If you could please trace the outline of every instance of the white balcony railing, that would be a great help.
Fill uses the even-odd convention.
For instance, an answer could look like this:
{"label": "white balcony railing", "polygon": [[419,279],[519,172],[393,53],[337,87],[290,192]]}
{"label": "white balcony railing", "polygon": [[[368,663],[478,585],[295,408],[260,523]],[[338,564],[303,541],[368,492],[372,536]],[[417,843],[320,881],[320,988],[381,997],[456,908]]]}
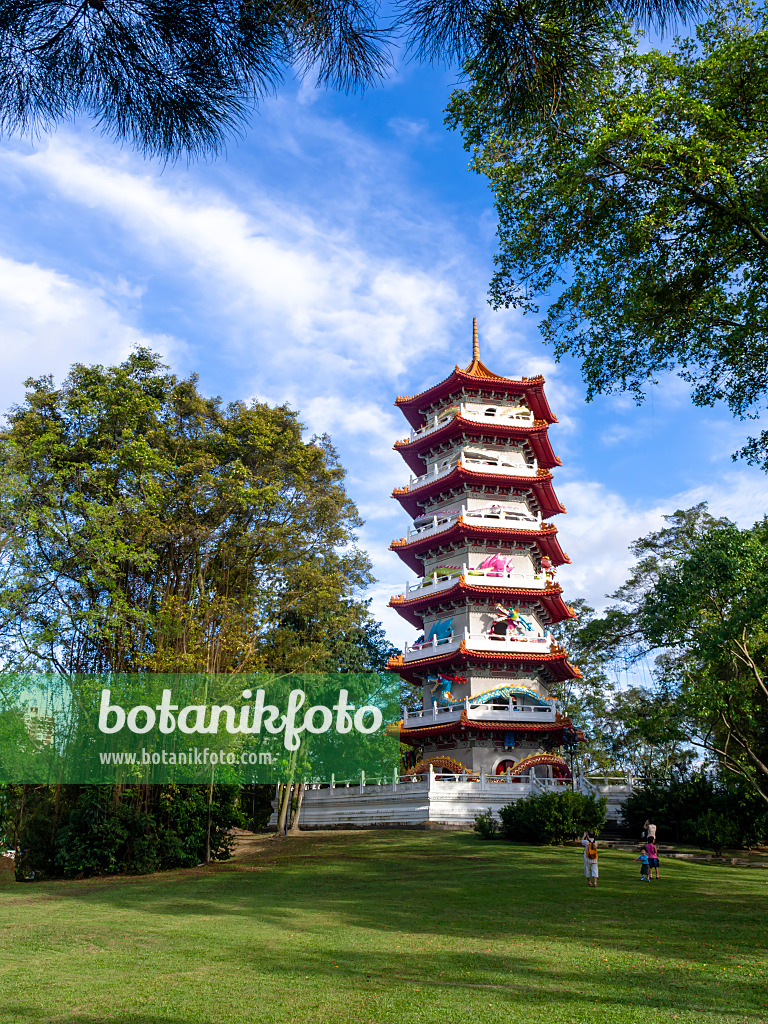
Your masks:
{"label": "white balcony railing", "polygon": [[461,515],[465,520],[480,525],[497,525],[507,528],[519,528],[521,524],[537,527],[541,522],[541,515],[535,515],[529,512],[506,508],[499,505],[468,511],[464,505],[460,509],[436,513],[430,517],[420,516],[414,522],[414,526],[409,529],[407,538],[409,542],[420,536],[441,532],[450,528]]}
{"label": "white balcony railing", "polygon": [[485,457],[469,456],[465,453],[445,463],[436,463],[432,469],[418,477],[409,476],[408,490],[414,490],[449,474],[458,466],[476,472],[491,473],[495,475],[503,475],[535,478],[538,474],[538,465],[535,459],[533,465],[523,464],[512,465],[504,462],[502,458],[495,459],[491,456]]}
{"label": "white balcony railing", "polygon": [[404,661],[412,661],[439,654],[449,653],[459,648],[462,639],[470,650],[477,651],[520,653],[551,653],[555,640],[551,633],[528,637],[517,635],[507,637],[484,634],[472,634],[467,630],[440,639],[434,637],[408,645],[404,645],[403,655]]}
{"label": "white balcony railing", "polygon": [[476,586],[495,588],[507,588],[512,587],[525,589],[542,590],[546,589],[547,580],[544,573],[537,574],[520,572],[505,572],[492,568],[483,569],[469,567],[464,564],[460,566],[451,567],[451,571],[436,572],[413,584],[407,584],[404,592],[406,599],[417,595],[436,593],[453,587],[460,576],[464,575],[466,583]]}
{"label": "white balcony railing", "polygon": [[409,441],[411,442],[428,435],[444,426],[457,416],[477,422],[487,422],[504,425],[528,424],[532,423],[534,418],[530,409],[514,408],[489,405],[468,405],[464,403],[431,417],[420,429],[410,431]]}
{"label": "white balcony railing", "polygon": [[403,709],[403,729],[416,728],[434,724],[458,721],[464,712],[472,721],[486,721],[518,723],[523,722],[552,723],[556,721],[556,708],[554,702],[548,706],[525,704],[516,704],[511,698],[508,702],[487,704],[472,701],[470,696],[460,703],[446,707],[439,706],[435,701],[431,708],[413,710]]}

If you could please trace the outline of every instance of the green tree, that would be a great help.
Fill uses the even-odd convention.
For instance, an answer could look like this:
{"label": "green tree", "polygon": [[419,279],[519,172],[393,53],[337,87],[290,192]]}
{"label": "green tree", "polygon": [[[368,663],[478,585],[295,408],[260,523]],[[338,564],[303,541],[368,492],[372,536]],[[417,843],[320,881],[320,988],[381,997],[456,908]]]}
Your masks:
{"label": "green tree", "polygon": [[727,521],[709,516],[704,505],[666,517],[668,526],[635,543],[633,550],[640,558],[628,583],[613,596],[621,602],[589,627],[594,648],[609,657],[611,651],[629,660],[655,655],[656,693],[646,699],[636,726],[661,743],[688,739],[716,759],[723,770],[747,782],[768,804],[768,595],[764,584],[768,571],[768,519],[742,531]]}
{"label": "green tree", "polygon": [[[582,77],[580,96],[528,119],[513,119],[496,95],[496,69],[479,63],[473,68],[470,88],[453,94],[447,123],[461,130],[475,170],[488,177],[499,215],[497,269],[491,285],[491,303],[537,313],[540,297],[556,290],[541,329],[559,359],[568,353],[580,358],[589,396],[628,389],[640,403],[648,385],[664,373],[675,372],[691,385],[692,402],[703,407],[723,400],[736,417],[751,417],[764,409],[768,382],[768,164],[766,142],[768,127],[768,10],[747,0],[722,0],[692,38],[677,38],[670,51],[643,51],[622,21],[605,24],[605,48],[589,74]],[[737,453],[768,469],[768,434],[766,430]]]}
{"label": "green tree", "polygon": [[[25,401],[11,411],[0,437],[0,662],[4,667],[0,696],[11,706],[23,687],[25,669],[66,675],[74,699],[88,700],[87,686],[75,673],[196,672],[230,674],[256,670],[375,669],[387,643],[358,592],[371,582],[369,559],[354,544],[359,515],[344,489],[344,471],[327,436],[304,440],[296,414],[286,407],[223,402],[200,394],[195,377],[178,380],[150,351],[138,350],[118,367],[74,365],[60,388],[49,377],[28,381]],[[185,792],[171,786],[113,787],[108,799],[94,787],[17,787],[13,790],[14,828],[31,850],[20,870],[42,870],[46,873],[151,870],[227,854],[226,830],[234,816],[238,787],[219,786],[211,784]],[[96,822],[103,850],[87,852],[87,832]],[[18,728],[18,716],[0,716],[0,732]],[[249,791],[250,816],[255,818],[256,794]]]}
{"label": "green tree", "polygon": [[581,0],[522,0],[514,4],[484,0],[458,5],[441,0],[402,0],[384,23],[376,0],[174,0],[24,0],[0,5],[0,132],[47,129],[80,113],[93,117],[104,132],[147,153],[169,157],[217,151],[227,137],[244,125],[256,100],[276,88],[286,74],[315,77],[319,85],[358,89],[378,80],[389,67],[388,42],[400,41],[421,57],[490,61],[498,73],[499,90],[510,108],[519,109],[531,96],[548,101],[571,90],[604,44],[600,28],[605,10],[618,10],[629,16],[652,17],[662,26],[666,17],[694,11],[698,0],[605,0],[597,5]]}
{"label": "green tree", "polygon": [[571,678],[556,685],[552,691],[562,704],[565,714],[570,716],[576,727],[583,729],[586,739],[573,749],[573,769],[575,774],[584,774],[594,771],[608,772],[620,768],[608,749],[604,724],[607,717],[614,686],[606,671],[606,658],[583,640],[590,623],[595,619],[595,610],[582,598],[571,602],[577,618],[564,620],[552,627],[552,632],[568,653],[568,659],[581,671],[581,678]]}
{"label": "green tree", "polygon": [[[642,777],[669,777],[673,769],[684,768],[694,756],[684,733],[671,728],[663,701],[641,686],[618,686],[618,660],[610,628],[615,625],[616,609],[600,618],[582,598],[572,602],[577,617],[558,624],[552,630],[568,651],[569,660],[579,667],[583,677],[565,681],[555,690],[565,711],[585,734],[586,740],[574,749],[574,770],[579,774],[620,772]],[[621,613],[622,644],[629,645],[629,615]]]}
{"label": "green tree", "polygon": [[[368,557],[353,546],[359,517],[343,486],[344,472],[327,437],[303,441],[297,415],[285,407],[222,402],[199,394],[195,377],[183,381],[166,372],[156,355],[140,349],[117,367],[75,365],[60,389],[49,377],[27,382],[27,400],[12,411],[0,441],[0,652],[5,667],[74,672],[198,671],[231,672],[267,667],[288,670],[323,664],[342,633],[363,626],[369,618],[365,604],[355,594],[371,580]],[[299,635],[286,624],[291,617],[314,620],[316,627]]]}

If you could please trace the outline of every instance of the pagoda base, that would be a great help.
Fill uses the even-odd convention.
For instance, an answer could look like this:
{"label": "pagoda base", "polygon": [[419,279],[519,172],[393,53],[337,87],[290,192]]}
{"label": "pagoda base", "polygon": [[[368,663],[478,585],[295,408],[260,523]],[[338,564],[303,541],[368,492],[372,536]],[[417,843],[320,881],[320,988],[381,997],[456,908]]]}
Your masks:
{"label": "pagoda base", "polygon": [[[571,781],[551,779],[516,780],[505,777],[481,777],[472,781],[442,779],[431,773],[420,778],[375,784],[340,786],[310,786],[304,792],[299,824],[304,829],[416,828],[421,829],[471,829],[476,816],[490,809],[497,818],[500,808],[518,799],[544,792],[556,792],[571,789]],[[577,778],[572,785],[582,793],[608,797],[607,818],[612,825],[623,822],[623,805],[633,788],[631,780],[613,780],[600,783]],[[272,813],[269,827],[276,827],[276,812]]]}

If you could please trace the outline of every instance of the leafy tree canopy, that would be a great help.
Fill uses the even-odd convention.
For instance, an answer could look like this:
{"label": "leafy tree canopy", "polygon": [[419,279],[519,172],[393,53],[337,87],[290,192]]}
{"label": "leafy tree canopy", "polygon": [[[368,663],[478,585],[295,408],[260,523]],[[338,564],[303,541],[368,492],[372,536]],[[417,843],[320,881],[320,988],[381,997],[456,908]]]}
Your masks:
{"label": "leafy tree canopy", "polygon": [[[670,51],[641,51],[640,41],[619,18],[602,20],[602,48],[567,103],[538,108],[537,116],[516,120],[499,94],[497,68],[482,58],[471,64],[471,87],[453,94],[447,122],[462,132],[476,171],[486,175],[495,194],[499,219],[497,269],[491,285],[492,304],[536,312],[541,295],[558,290],[541,328],[559,358],[569,353],[580,358],[589,396],[628,389],[641,402],[647,385],[666,372],[676,372],[691,385],[693,403],[704,406],[723,400],[737,417],[753,417],[765,409],[768,375],[768,10],[747,0],[721,0],[691,38],[677,38]],[[768,469],[768,431],[764,431],[737,454]]]}
{"label": "leafy tree canopy", "polygon": [[[296,414],[288,408],[238,402],[227,405],[199,393],[195,376],[182,380],[167,372],[156,355],[140,348],[118,367],[74,365],[60,388],[48,377],[27,381],[26,401],[11,411],[6,429],[0,435],[0,660],[5,670],[28,668],[75,672],[232,672],[267,668],[275,670],[362,666],[365,656],[358,633],[374,626],[358,593],[371,581],[369,559],[353,545],[358,513],[343,489],[344,473],[327,436],[304,441]],[[374,667],[377,633],[364,667]]]}
{"label": "leafy tree canopy", "polygon": [[[581,598],[572,603],[578,617],[557,624],[552,630],[568,651],[569,660],[580,667],[582,677],[561,683],[556,692],[567,714],[584,730],[586,742],[578,744],[573,752],[574,768],[579,774],[627,772],[637,777],[669,777],[673,770],[680,770],[693,759],[694,754],[684,733],[679,728],[671,728],[666,711],[656,696],[641,686],[620,687],[612,669],[616,653],[612,645],[615,622],[611,616],[601,617]],[[622,612],[622,641],[627,630],[629,617]]]}
{"label": "leafy tree canopy", "polygon": [[145,153],[172,157],[217,151],[229,134],[244,124],[255,101],[275,88],[286,74],[313,75],[319,84],[358,89],[379,80],[390,66],[390,45],[398,42],[422,58],[485,62],[494,69],[507,109],[518,111],[532,98],[546,102],[569,93],[603,48],[600,27],[606,10],[654,20],[660,26],[668,18],[695,11],[699,0],[603,0],[597,4],[581,0],[472,0],[458,5],[441,0],[399,0],[384,18],[376,0],[98,0],[23,0],[0,4],[0,132],[48,128],[81,113],[91,116],[109,136],[129,142]]}
{"label": "leafy tree canopy", "polygon": [[601,618],[589,622],[584,640],[600,658],[612,654],[634,661],[655,653],[656,692],[646,697],[638,725],[657,741],[688,738],[714,757],[726,771],[748,782],[768,803],[768,595],[764,584],[768,573],[768,518],[743,531],[728,521],[711,517],[703,504],[667,517],[667,527],[634,544],[634,554],[641,556],[628,582],[613,597],[619,601]]}

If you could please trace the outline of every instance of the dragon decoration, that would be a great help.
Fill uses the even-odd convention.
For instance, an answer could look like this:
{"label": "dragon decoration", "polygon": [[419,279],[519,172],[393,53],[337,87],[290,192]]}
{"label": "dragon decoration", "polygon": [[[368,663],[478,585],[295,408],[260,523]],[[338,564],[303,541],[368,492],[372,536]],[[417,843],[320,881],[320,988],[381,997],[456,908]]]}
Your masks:
{"label": "dragon decoration", "polygon": [[[560,756],[548,754],[536,754],[527,757],[518,762],[509,772],[511,778],[517,777],[535,766],[547,764],[553,766],[553,774],[555,778],[566,779],[570,778],[571,774],[566,761]],[[468,775],[476,777],[478,773],[473,771],[465,765],[447,756],[437,756],[422,760],[402,774],[402,778],[410,777],[428,772],[431,766],[433,770],[442,770],[457,775]]]}
{"label": "dragon decoration", "polygon": [[433,769],[442,769],[448,772],[458,775],[473,775],[472,770],[461,763],[451,758],[444,756],[437,756],[419,762],[407,771],[402,774],[403,778],[428,772],[431,764]]}
{"label": "dragon decoration", "polygon": [[[544,706],[551,706],[555,698],[545,698],[532,687],[514,683],[509,683],[471,696],[472,704],[488,703],[496,699],[507,699],[516,695],[526,696],[535,703]],[[465,703],[464,699],[455,697],[451,692],[453,683],[459,684],[468,682],[466,677],[451,677],[439,674],[435,677],[430,677],[429,681],[435,680],[430,692],[437,695],[437,702],[439,706],[453,706]]]}
{"label": "dragon decoration", "polygon": [[549,754],[538,754],[528,756],[517,763],[511,771],[513,777],[521,774],[538,765],[551,765],[553,768],[553,774],[555,778],[571,778],[571,773],[567,763],[563,758],[557,755]]}

